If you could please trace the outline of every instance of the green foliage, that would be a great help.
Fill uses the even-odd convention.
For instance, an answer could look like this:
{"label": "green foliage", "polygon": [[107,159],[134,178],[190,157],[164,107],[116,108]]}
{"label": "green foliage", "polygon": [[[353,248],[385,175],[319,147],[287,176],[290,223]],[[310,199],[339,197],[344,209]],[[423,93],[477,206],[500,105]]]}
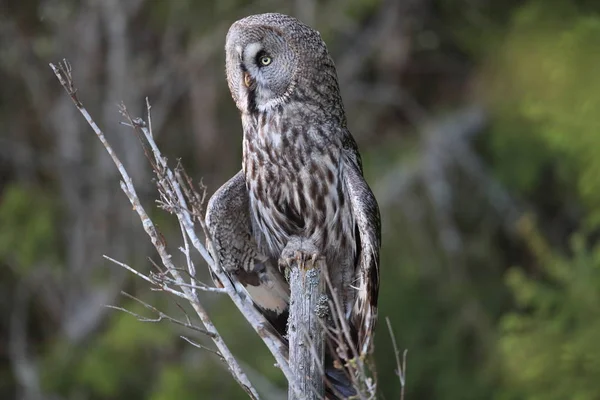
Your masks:
{"label": "green foliage", "polygon": [[58,239],[56,235],[56,207],[52,199],[46,194],[36,190],[14,185],[5,188],[0,198],[0,250],[0,259],[5,259],[24,271],[31,267],[38,262],[47,262],[51,264],[58,258]]}
{"label": "green foliage", "polygon": [[[214,323],[219,327],[223,327],[220,332],[225,341],[235,355],[259,372],[274,385],[284,388],[286,387],[286,382],[281,372],[274,364],[272,355],[266,349],[263,342],[260,338],[249,325],[245,319],[239,317],[237,308],[230,302],[220,302],[212,314]],[[244,341],[239,339],[243,337]]]}
{"label": "green foliage", "polygon": [[344,4],[345,7],[344,12],[350,17],[355,20],[359,20],[365,16],[365,15],[369,15],[377,10],[377,9],[381,4],[381,0],[350,0]]}
{"label": "green foliage", "polygon": [[[425,217],[416,221],[398,213],[384,215],[384,236],[379,316],[376,352],[377,369],[383,398],[400,398],[400,386],[394,373],[395,361],[391,354],[392,346],[384,319],[390,317],[400,350],[408,349],[406,398],[458,400],[491,398],[497,389],[493,380],[495,371],[490,354],[494,336],[493,317],[500,315],[504,303],[505,291],[502,285],[500,264],[493,262],[496,242],[482,240],[490,235],[482,227],[472,236],[465,236],[464,240],[469,243],[478,242],[479,246],[466,248],[467,263],[448,263],[446,254],[430,239],[435,236],[435,225]],[[427,199],[420,197],[415,200],[426,210],[423,215],[432,215],[433,211],[426,206]]]}
{"label": "green foliage", "polygon": [[[154,323],[143,323],[127,313],[114,311],[102,333],[79,347],[63,341],[52,343],[41,364],[42,382],[45,391],[58,394],[67,398],[77,395],[92,399],[120,398],[161,400],[166,399],[197,399],[200,393],[222,393],[216,398],[241,399],[247,398],[244,392],[234,384],[226,368],[217,357],[208,352],[192,348],[179,337],[179,333],[168,322]],[[141,315],[147,315],[147,310],[135,302],[128,302],[122,306]],[[188,350],[187,356],[182,357],[181,350]],[[253,364],[253,368],[260,368],[260,364]],[[258,350],[262,350],[261,346],[254,346]]]}
{"label": "green foliage", "polygon": [[551,166],[556,155],[536,132],[537,126],[521,116],[515,115],[511,111],[501,115],[490,129],[487,144],[490,148],[492,161],[495,168],[495,174],[500,181],[524,196],[532,196],[537,188],[538,183],[543,177],[544,172]]}
{"label": "green foliage", "polygon": [[[111,316],[104,333],[92,339],[92,343],[85,343],[85,350],[70,347],[68,343],[55,343],[44,361],[46,367],[42,369],[45,374],[43,378],[44,386],[53,392],[67,393],[75,387],[80,391],[88,393],[92,398],[108,398],[120,396],[124,393],[139,393],[150,388],[152,369],[147,367],[160,359],[160,355],[173,347],[173,333],[171,327],[164,323],[151,325],[140,322],[131,315],[115,311]],[[132,303],[123,306],[144,316],[144,309],[136,303]]]}
{"label": "green foliage", "polygon": [[[538,174],[542,165],[550,158],[560,161],[555,166],[565,188],[571,187],[573,192],[583,203],[589,213],[588,223],[593,227],[600,222],[600,157],[596,156],[600,145],[599,124],[596,116],[600,107],[600,82],[597,78],[600,55],[597,50],[600,45],[600,15],[577,15],[577,9],[568,3],[554,2],[555,7],[547,7],[546,2],[534,1],[516,13],[512,27],[498,56],[493,57],[487,76],[493,87],[493,100],[501,123],[510,128],[510,122],[521,118],[525,123],[512,130],[507,129],[494,135],[494,147],[499,150],[502,161],[507,160],[509,148],[516,152],[517,164],[521,173],[509,172],[516,169],[514,164],[501,162],[502,174],[521,175],[517,180],[521,186],[531,186],[532,177]],[[524,156],[525,150],[530,157]],[[535,142],[540,145],[535,149]]]}
{"label": "green foliage", "polygon": [[189,389],[188,381],[190,380],[188,376],[190,372],[189,369],[184,368],[180,365],[169,365],[164,368],[159,381],[157,387],[150,397],[150,400],[169,400],[173,399],[184,400],[193,400],[199,396]]}
{"label": "green foliage", "polygon": [[[561,249],[549,244],[542,231],[528,219],[522,220],[520,229],[533,259],[532,265],[512,268],[506,275],[506,282],[513,293],[516,309],[507,313],[501,320],[498,347],[504,389],[495,394],[498,399],[596,399],[600,390],[597,378],[600,373],[600,346],[597,341],[600,331],[600,246],[589,241],[589,233],[597,229],[600,217],[600,158],[597,154],[600,147],[597,116],[600,105],[600,82],[597,78],[600,56],[597,49],[600,44],[600,15],[596,12],[584,12],[576,4],[565,1],[532,1],[516,12],[501,50],[492,56],[485,70],[484,79],[489,85],[495,120],[488,142],[497,175],[521,196],[534,200],[534,192],[550,198],[562,208],[574,203],[583,209],[579,232],[571,236],[570,246]],[[555,171],[549,188],[545,175],[549,170]]]}
{"label": "green foliage", "polygon": [[590,252],[579,234],[573,237],[571,245],[572,257],[565,257],[548,246],[529,221],[524,221],[522,229],[540,267],[543,278],[533,279],[516,267],[507,276],[507,282],[514,292],[519,309],[506,315],[501,324],[502,334],[499,349],[502,355],[507,380],[510,386],[519,390],[522,398],[531,400],[596,399],[600,388],[597,377],[600,373],[600,344],[597,340],[600,330],[600,245]]}

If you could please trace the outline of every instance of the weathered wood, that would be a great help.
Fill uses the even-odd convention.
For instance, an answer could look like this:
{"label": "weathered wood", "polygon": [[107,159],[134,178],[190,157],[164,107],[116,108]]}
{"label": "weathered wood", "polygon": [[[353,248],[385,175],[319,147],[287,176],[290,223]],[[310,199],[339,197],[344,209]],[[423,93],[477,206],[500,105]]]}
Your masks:
{"label": "weathered wood", "polygon": [[288,277],[291,292],[288,328],[289,352],[289,365],[292,373],[296,378],[302,397],[299,397],[290,387],[288,399],[293,400],[305,399],[309,400],[324,399],[324,392],[323,371],[325,346],[324,342],[323,321],[327,308],[325,289],[325,265],[324,258],[319,256],[315,247],[305,239],[293,238],[288,242],[283,254],[289,264]]}

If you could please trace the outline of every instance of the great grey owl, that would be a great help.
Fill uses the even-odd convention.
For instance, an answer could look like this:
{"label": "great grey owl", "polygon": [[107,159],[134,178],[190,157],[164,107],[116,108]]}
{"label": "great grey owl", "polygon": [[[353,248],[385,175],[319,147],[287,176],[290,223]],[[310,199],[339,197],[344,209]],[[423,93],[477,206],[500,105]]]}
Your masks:
{"label": "great grey owl", "polygon": [[[234,23],[229,30],[226,40],[226,74],[230,92],[241,115],[243,130],[243,155],[242,170],[219,189],[209,201],[206,219],[213,241],[216,257],[232,279],[242,284],[256,305],[284,336],[289,299],[289,286],[279,268],[282,251],[291,237],[305,238],[315,244],[325,258],[332,283],[345,307],[358,354],[369,352],[376,317],[379,280],[380,221],[378,206],[373,194],[363,177],[361,160],[355,141],[348,130],[334,64],[319,33],[291,16],[271,13],[250,16]],[[326,374],[344,396],[352,395],[348,380],[341,379],[331,364]]]}

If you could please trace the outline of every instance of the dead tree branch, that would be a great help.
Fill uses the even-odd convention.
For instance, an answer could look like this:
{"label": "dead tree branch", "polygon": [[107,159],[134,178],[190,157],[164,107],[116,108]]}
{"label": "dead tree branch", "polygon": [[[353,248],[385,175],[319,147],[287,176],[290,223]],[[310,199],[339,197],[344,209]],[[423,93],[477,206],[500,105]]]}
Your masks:
{"label": "dead tree branch", "polygon": [[[191,244],[203,257],[213,272],[223,284],[225,291],[268,347],[292,387],[297,388],[295,378],[290,370],[279,340],[275,335],[265,328],[267,322],[248,299],[237,291],[223,270],[212,259],[195,232],[194,219],[203,227],[203,222],[198,203],[202,196],[198,195],[184,180],[178,179],[172,169],[168,165],[154,141],[149,103],[147,103],[148,113],[148,122],[131,117],[123,105],[120,110],[127,120],[128,124],[134,128],[144,146],[150,146],[150,152],[145,152],[157,177],[157,185],[161,200],[177,218]],[[218,332],[198,298],[194,288],[189,286],[173,263],[163,238],[141,204],[130,176],[111,146],[80,100],[72,78],[72,70],[70,64],[65,60],[57,66],[49,64],[53,71],[79,111],[84,117],[111,157],[122,178],[121,187],[141,220],[143,227],[157,251],[164,266],[180,290],[167,290],[181,297],[186,298],[206,328],[234,378],[252,399],[258,399],[258,394],[252,385]],[[189,273],[193,272],[193,267],[188,266]],[[151,283],[155,283],[152,279],[145,277]]]}

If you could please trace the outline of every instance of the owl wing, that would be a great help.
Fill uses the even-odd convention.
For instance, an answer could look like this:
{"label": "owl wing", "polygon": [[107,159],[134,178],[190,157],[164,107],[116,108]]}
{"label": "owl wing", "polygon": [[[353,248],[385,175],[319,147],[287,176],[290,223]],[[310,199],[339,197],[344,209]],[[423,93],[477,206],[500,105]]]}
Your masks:
{"label": "owl wing", "polygon": [[357,331],[359,354],[367,354],[371,349],[372,335],[377,317],[377,302],[379,287],[379,257],[381,237],[381,228],[379,208],[372,192],[362,174],[360,159],[357,152],[351,152],[344,174],[348,197],[355,221],[355,229],[357,233],[357,259],[355,288],[358,292],[351,314],[352,325]]}
{"label": "owl wing", "polygon": [[[220,188],[215,193],[208,202],[205,220],[209,234],[212,240],[212,256],[219,261],[220,265],[230,278],[237,288],[242,286],[257,307],[281,335],[285,334],[285,326],[288,314],[290,288],[279,270],[277,261],[270,259],[259,254],[252,230],[248,195],[243,172],[240,171]],[[217,277],[211,274],[216,285],[222,286]]]}

